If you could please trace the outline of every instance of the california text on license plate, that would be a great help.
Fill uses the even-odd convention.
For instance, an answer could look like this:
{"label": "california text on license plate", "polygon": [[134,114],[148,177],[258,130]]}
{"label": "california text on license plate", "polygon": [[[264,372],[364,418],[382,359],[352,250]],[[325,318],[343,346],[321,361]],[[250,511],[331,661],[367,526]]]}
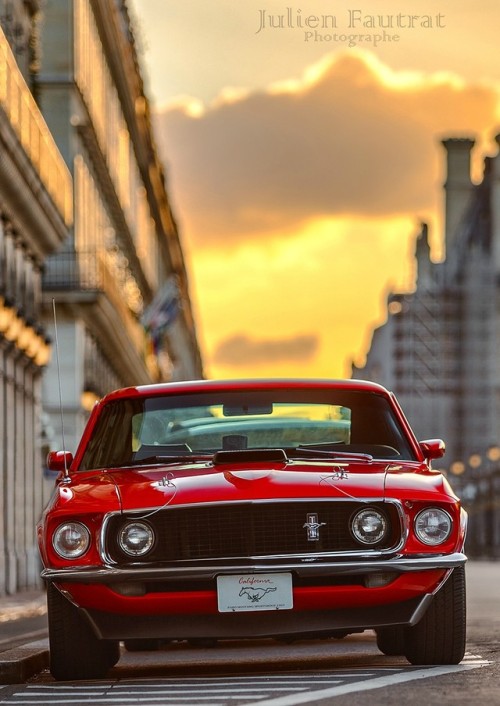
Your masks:
{"label": "california text on license plate", "polygon": [[217,577],[218,608],[219,612],[235,612],[291,609],[293,606],[292,577],[290,573],[270,573],[268,574],[252,574],[222,575]]}

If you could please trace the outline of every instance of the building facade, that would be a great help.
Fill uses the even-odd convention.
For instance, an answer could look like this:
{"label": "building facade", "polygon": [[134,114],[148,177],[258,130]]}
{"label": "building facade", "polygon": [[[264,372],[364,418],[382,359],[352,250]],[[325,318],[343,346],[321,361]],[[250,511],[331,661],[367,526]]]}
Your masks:
{"label": "building facade", "polygon": [[485,159],[483,179],[477,186],[471,182],[470,155],[475,141],[468,139],[451,139],[443,142],[447,157],[445,228],[446,259],[440,263],[431,263],[427,229],[424,225],[416,243],[417,286],[413,293],[390,293],[387,304],[387,322],[374,331],[365,366],[361,368],[353,367],[353,377],[376,380],[395,391],[419,439],[438,437],[445,439],[447,450],[442,465],[454,478],[453,483],[469,506],[471,517],[470,543],[476,553],[500,553],[500,364],[498,353],[500,336],[500,155]]}
{"label": "building facade", "polygon": [[0,3],[0,528],[0,596],[37,585],[39,570],[34,527],[41,508],[43,489],[41,446],[42,372],[50,357],[50,345],[42,313],[42,271],[47,258],[62,246],[68,235],[72,222],[72,182],[70,173],[52,137],[32,94],[32,80],[36,71],[37,24],[38,2],[4,2]]}
{"label": "building facade", "polygon": [[65,448],[73,452],[95,400],[112,389],[123,386],[202,377],[203,372],[190,299],[188,281],[178,229],[169,202],[163,168],[157,156],[132,28],[125,0],[0,0],[0,273],[0,454],[2,475],[0,481],[0,596],[38,586],[39,566],[35,538],[35,524],[54,484],[44,465],[47,450]]}
{"label": "building facade", "polygon": [[[47,446],[62,445],[73,451],[94,400],[110,390],[122,386],[201,377],[203,373],[188,289],[188,282],[178,230],[170,207],[163,168],[157,156],[151,126],[150,115],[126,3],[121,0],[46,0],[40,28],[41,48],[40,69],[37,76],[37,93],[41,109],[73,176],[75,212],[74,226],[64,246],[48,259],[43,279],[45,325],[55,339],[54,318],[57,322],[59,370],[54,355],[44,380],[44,408],[47,415]],[[62,423],[60,411],[59,378],[62,391]]]}

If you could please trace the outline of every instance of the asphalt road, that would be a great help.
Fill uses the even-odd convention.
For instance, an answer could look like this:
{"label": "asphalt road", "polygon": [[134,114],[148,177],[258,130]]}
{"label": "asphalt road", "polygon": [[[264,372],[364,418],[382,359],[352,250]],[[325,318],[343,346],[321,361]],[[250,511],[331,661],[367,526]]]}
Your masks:
{"label": "asphalt road", "polygon": [[55,683],[48,672],[42,672],[23,685],[0,687],[0,704],[26,704],[81,703],[91,700],[95,706],[102,704],[208,704],[212,706],[240,706],[253,704],[261,706],[292,706],[299,704],[346,706],[410,705],[429,706],[448,704],[500,705],[500,563],[469,562],[467,574],[468,588],[468,642],[466,659],[459,667],[429,668],[411,667],[404,659],[384,656],[377,651],[373,634],[368,632],[341,640],[305,641],[284,645],[271,641],[222,643],[213,648],[192,647],[184,643],[175,643],[158,652],[133,653],[124,652],[120,661],[104,680],[87,684]]}

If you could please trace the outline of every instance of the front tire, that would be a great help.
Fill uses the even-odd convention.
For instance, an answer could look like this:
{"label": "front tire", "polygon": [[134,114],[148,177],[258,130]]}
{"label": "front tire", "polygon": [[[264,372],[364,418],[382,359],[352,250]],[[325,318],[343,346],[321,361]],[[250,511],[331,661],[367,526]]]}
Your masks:
{"label": "front tire", "polygon": [[404,655],[411,664],[458,664],[463,658],[465,652],[466,632],[466,595],[465,572],[464,567],[459,567],[454,569],[444,584],[435,595],[433,601],[421,620],[414,626],[405,629],[404,646]]}
{"label": "front tire", "polygon": [[404,654],[404,642],[405,628],[402,626],[389,626],[391,627],[380,628],[376,630],[376,639],[378,649],[384,654],[388,656],[398,656]]}
{"label": "front tire", "polygon": [[50,665],[50,672],[56,680],[73,680],[102,678],[112,666],[116,664],[120,655],[118,642],[101,640],[96,637],[88,624],[80,615],[78,611],[59,591],[55,586],[49,584],[47,590],[48,621],[49,631]]}

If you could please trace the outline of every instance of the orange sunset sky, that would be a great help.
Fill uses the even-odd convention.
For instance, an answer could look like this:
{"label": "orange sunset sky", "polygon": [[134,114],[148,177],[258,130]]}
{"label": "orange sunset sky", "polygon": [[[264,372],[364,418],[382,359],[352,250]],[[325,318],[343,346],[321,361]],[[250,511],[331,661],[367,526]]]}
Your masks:
{"label": "orange sunset sky", "polygon": [[187,260],[198,331],[207,377],[303,376],[348,377],[351,360],[362,363],[373,327],[384,320],[386,294],[389,289],[410,289],[414,286],[413,247],[422,219],[430,224],[434,259],[441,258],[444,163],[443,137],[472,136],[477,140],[474,177],[478,180],[481,157],[494,151],[492,139],[500,129],[500,60],[497,55],[500,3],[496,0],[384,0],[279,2],[271,0],[127,0],[136,25],[146,89],[155,112],[156,141],[166,167],[167,181]]}

